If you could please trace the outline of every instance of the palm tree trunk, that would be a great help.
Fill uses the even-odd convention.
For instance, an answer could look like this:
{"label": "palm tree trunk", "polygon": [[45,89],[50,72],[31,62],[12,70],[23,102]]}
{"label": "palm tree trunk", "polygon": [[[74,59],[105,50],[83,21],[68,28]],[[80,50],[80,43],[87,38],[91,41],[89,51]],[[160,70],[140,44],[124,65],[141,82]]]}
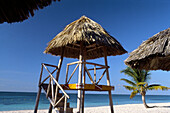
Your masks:
{"label": "palm tree trunk", "polygon": [[145,97],[145,93],[142,94],[142,99],[143,103],[146,108],[151,108],[146,104]]}

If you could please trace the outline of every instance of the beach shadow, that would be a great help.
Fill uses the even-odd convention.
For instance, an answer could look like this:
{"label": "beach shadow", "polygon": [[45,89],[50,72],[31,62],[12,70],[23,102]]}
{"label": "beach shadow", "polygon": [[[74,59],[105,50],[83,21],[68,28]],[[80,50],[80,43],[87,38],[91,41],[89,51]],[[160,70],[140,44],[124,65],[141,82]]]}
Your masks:
{"label": "beach shadow", "polygon": [[149,108],[170,108],[170,106],[152,106]]}

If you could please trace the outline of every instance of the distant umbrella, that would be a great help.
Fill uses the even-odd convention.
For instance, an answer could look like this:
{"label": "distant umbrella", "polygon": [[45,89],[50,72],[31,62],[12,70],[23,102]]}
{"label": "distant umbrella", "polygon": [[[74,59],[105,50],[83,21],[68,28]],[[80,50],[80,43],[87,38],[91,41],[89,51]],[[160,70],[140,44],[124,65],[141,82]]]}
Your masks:
{"label": "distant umbrella", "polygon": [[126,64],[132,67],[133,68],[149,70],[164,70],[169,71],[170,69],[170,28],[167,29],[156,34],[152,37],[145,41],[135,50],[131,52],[129,57],[125,60],[125,64]]}
{"label": "distant umbrella", "polygon": [[[10,23],[17,22],[21,22],[26,19],[31,15],[32,16],[34,16],[34,11],[40,9],[42,9],[47,6],[51,4],[53,2],[51,1],[56,1],[56,0],[0,0],[0,23],[4,23],[5,22]],[[58,0],[59,1],[61,0]]]}
{"label": "distant umbrella", "polygon": [[90,19],[85,16],[82,16],[81,18],[77,20],[66,26],[64,30],[61,32],[53,39],[49,42],[48,46],[44,52],[47,53],[49,53],[53,55],[61,55],[61,48],[64,47],[64,57],[75,58],[79,58],[80,48],[80,42],[83,42],[84,46],[85,48],[86,46],[87,54],[87,59],[93,59],[101,57],[104,57],[104,53],[102,48],[105,47],[107,51],[107,55],[110,56],[121,55],[127,52],[116,39],[109,35],[107,31],[104,29],[97,23]]}

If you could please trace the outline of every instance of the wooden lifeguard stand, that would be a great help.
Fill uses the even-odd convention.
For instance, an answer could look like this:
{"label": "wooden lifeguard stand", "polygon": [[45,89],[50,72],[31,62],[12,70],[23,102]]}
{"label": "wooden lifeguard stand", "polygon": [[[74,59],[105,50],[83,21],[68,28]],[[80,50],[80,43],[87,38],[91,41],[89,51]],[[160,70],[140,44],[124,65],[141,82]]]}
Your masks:
{"label": "wooden lifeguard stand", "polygon": [[[84,113],[84,101],[85,91],[108,91],[109,95],[110,107],[112,113],[114,112],[112,99],[111,90],[115,90],[113,86],[111,86],[109,75],[109,67],[107,61],[107,56],[121,55],[127,52],[120,44],[118,41],[111,36],[98,24],[92,20],[84,16],[77,20],[66,26],[64,30],[57,35],[54,39],[49,42],[48,46],[45,51],[45,53],[49,53],[57,56],[61,56],[59,61],[58,66],[47,64],[42,63],[42,66],[39,83],[39,90],[37,96],[36,104],[34,113],[37,113],[38,106],[41,90],[43,88],[45,92],[51,104],[50,103],[49,113],[52,111],[52,107],[62,112],[67,113],[71,113],[73,112],[72,108],[69,108],[69,104],[66,102],[69,97],[65,90],[78,90],[77,105],[77,113]],[[61,67],[63,61],[63,57],[74,58],[80,59],[79,61],[68,63],[66,71],[65,84],[60,84],[58,83]],[[89,62],[85,61],[87,60],[94,59],[104,57],[105,65]],[[78,82],[74,84],[69,84],[70,81],[75,72],[79,67]],[[99,85],[100,82],[105,74],[107,78],[107,85]],[[43,73],[43,67],[48,71],[49,75],[43,80],[41,80]],[[70,65],[76,65],[76,66],[71,75],[68,75]],[[103,69],[103,72],[101,76],[96,75],[96,71]],[[54,71],[50,72],[47,66],[53,67]],[[94,68],[89,69],[87,65],[94,65]],[[90,72],[92,69],[94,72],[94,76],[93,78]],[[87,76],[91,82],[90,84],[86,82]],[[52,77],[56,70],[56,78]],[[45,85],[45,83],[49,78],[49,83]],[[63,94],[59,93],[59,89],[61,93]],[[98,80],[95,78],[99,78]]]}

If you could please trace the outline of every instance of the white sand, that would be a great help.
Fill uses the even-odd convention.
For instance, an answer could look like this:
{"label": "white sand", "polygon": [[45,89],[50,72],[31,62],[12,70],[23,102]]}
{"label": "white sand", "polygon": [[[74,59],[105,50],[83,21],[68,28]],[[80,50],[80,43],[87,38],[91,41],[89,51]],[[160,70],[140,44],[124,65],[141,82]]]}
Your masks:
{"label": "white sand", "polygon": [[[148,108],[146,109],[143,104],[133,104],[119,105],[115,105],[114,108],[114,112],[117,113],[170,113],[170,103],[157,103],[153,104],[147,104],[150,106],[158,106],[153,108]],[[85,113],[110,113],[110,107],[108,106],[104,106],[102,107],[91,107],[85,108]],[[21,110],[19,111],[0,111],[0,113],[33,113],[33,110]],[[48,110],[39,110],[38,113],[48,113]],[[74,113],[76,113],[76,109],[74,109]],[[55,113],[54,110],[53,113]]]}

